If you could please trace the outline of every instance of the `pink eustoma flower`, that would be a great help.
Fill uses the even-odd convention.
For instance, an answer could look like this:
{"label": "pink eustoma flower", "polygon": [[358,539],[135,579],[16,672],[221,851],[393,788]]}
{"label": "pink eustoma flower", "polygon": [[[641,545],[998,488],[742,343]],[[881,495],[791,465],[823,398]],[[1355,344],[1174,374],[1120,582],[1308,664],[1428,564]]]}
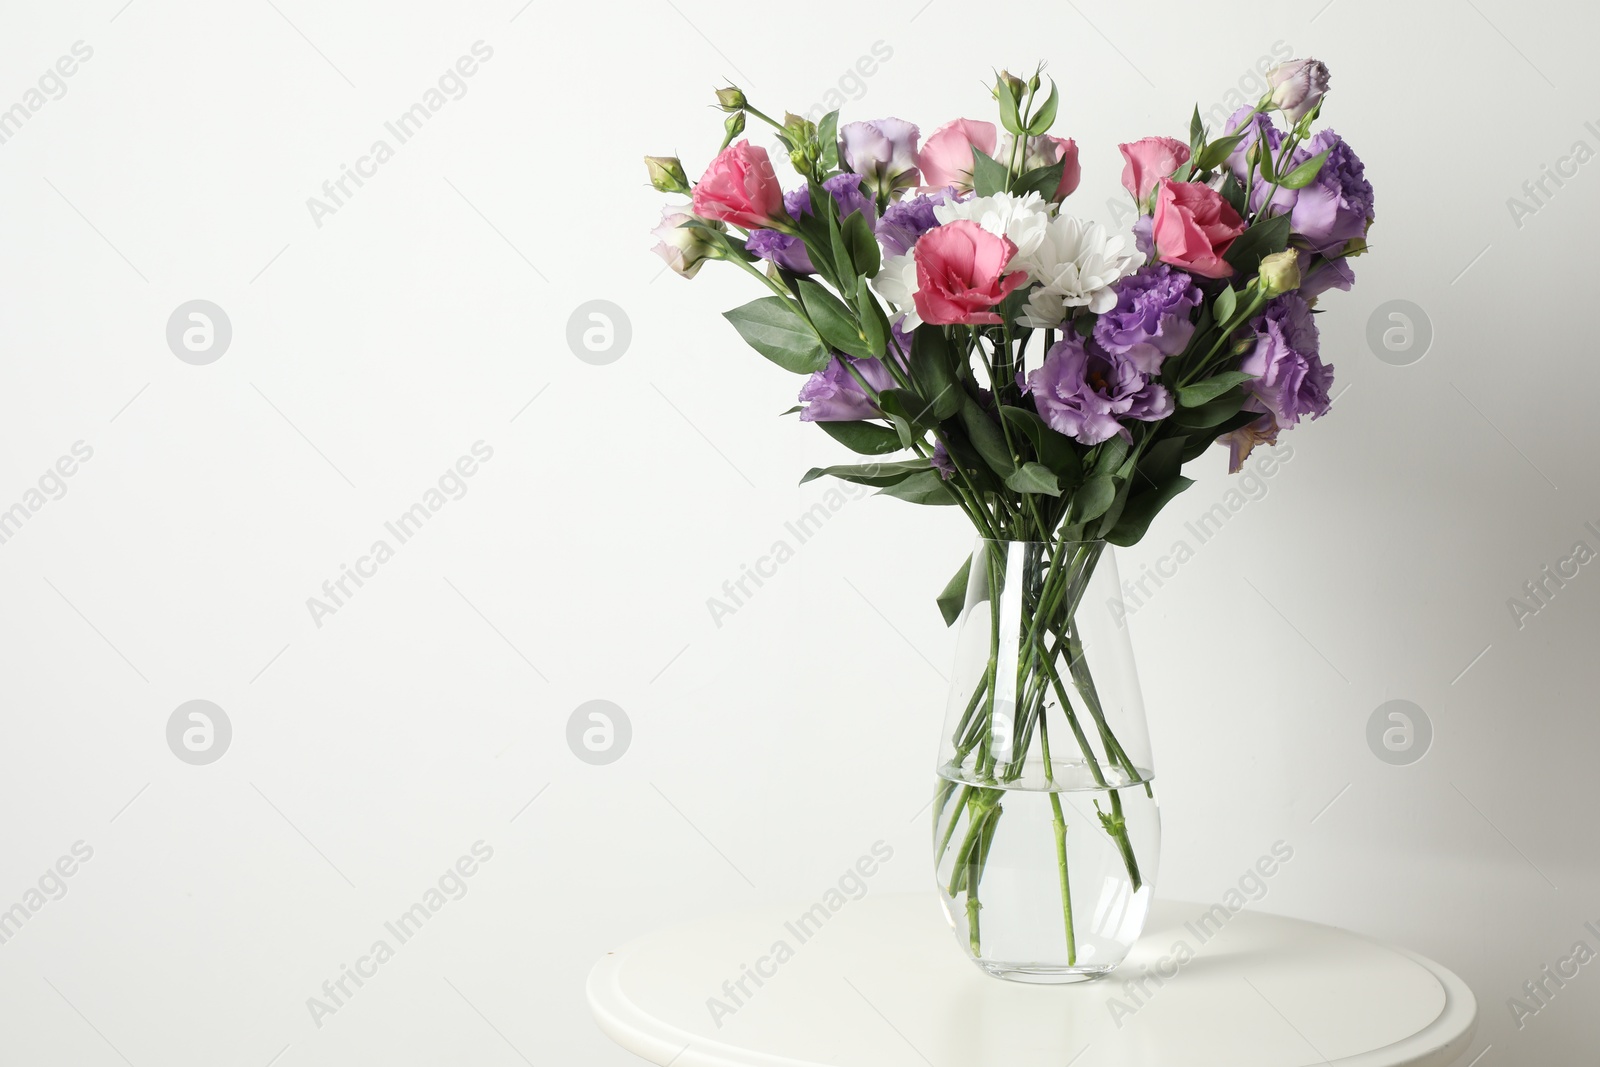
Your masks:
{"label": "pink eustoma flower", "polygon": [[724,221],[748,230],[767,227],[775,221],[786,219],[782,190],[765,149],[742,140],[724,149],[711,164],[695,187],[692,199],[693,213],[703,218]]}
{"label": "pink eustoma flower", "polygon": [[1162,178],[1157,186],[1152,235],[1158,259],[1191,273],[1211,278],[1224,278],[1233,275],[1234,268],[1223,259],[1223,254],[1246,227],[1236,210],[1217,192],[1204,185]]}
{"label": "pink eustoma flower", "polygon": [[931,134],[915,157],[921,172],[924,190],[936,190],[951,186],[964,191],[972,189],[973,147],[993,157],[997,141],[997,129],[992,123],[968,119],[956,119],[941,126]]}
{"label": "pink eustoma flower", "polygon": [[1006,266],[1016,252],[1016,245],[1007,238],[996,236],[970,220],[958,220],[925,232],[914,248],[918,288],[914,298],[918,315],[924,322],[938,325],[961,324],[998,324],[1003,320],[991,309],[1028,279],[1025,271],[1002,276]]}
{"label": "pink eustoma flower", "polygon": [[1123,185],[1138,202],[1143,203],[1160,179],[1169,177],[1190,158],[1190,148],[1182,142],[1166,137],[1148,137],[1135,142],[1118,145],[1125,162],[1121,180]]}

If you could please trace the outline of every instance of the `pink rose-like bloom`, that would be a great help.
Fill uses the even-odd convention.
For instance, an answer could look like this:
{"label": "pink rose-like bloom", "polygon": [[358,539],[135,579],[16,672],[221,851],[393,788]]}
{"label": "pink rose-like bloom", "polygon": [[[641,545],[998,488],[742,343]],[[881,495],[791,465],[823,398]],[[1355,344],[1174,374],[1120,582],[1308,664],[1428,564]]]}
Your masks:
{"label": "pink rose-like bloom", "polygon": [[962,324],[999,324],[1002,318],[990,309],[1028,280],[1025,272],[1016,272],[1002,278],[1005,267],[1018,250],[1011,240],[990,233],[971,220],[957,220],[926,232],[913,249],[918,285],[914,298],[917,313],[924,322],[937,325]]}
{"label": "pink rose-like bloom", "polygon": [[1063,163],[1062,178],[1051,199],[1058,202],[1064,199],[1078,187],[1081,177],[1078,149],[1074,139],[1056,137],[1047,135],[1033,140],[1030,144],[1025,165],[1026,169],[1055,164],[1058,160]]}
{"label": "pink rose-like bloom", "polygon": [[1118,145],[1125,162],[1120,183],[1142,204],[1161,179],[1169,177],[1190,158],[1190,148],[1182,142],[1166,137],[1148,137],[1135,142]]}
{"label": "pink rose-like bloom", "polygon": [[1161,178],[1157,187],[1152,234],[1158,259],[1191,273],[1211,278],[1231,277],[1235,269],[1221,257],[1246,227],[1238,213],[1219,193],[1202,184]]}
{"label": "pink rose-like bloom", "polygon": [[703,218],[725,221],[748,230],[770,226],[773,221],[785,219],[782,190],[765,149],[742,140],[724,149],[711,164],[694,189],[692,203],[694,213]]}
{"label": "pink rose-like bloom", "polygon": [[966,191],[972,188],[973,147],[993,157],[997,141],[997,129],[992,123],[968,119],[956,119],[941,126],[930,135],[916,156],[917,167],[921,170],[924,191],[935,190],[950,186]]}

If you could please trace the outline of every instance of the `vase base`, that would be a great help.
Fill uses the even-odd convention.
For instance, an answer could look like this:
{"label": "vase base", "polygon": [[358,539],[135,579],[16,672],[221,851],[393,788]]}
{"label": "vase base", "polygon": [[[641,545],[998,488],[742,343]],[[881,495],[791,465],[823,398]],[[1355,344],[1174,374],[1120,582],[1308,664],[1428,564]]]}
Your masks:
{"label": "vase base", "polygon": [[1043,964],[1018,964],[980,960],[974,960],[976,964],[990,976],[1004,980],[1028,984],[1049,985],[1063,985],[1096,981],[1110,973],[1114,966],[1108,965],[1095,967],[1077,966],[1072,967]]}

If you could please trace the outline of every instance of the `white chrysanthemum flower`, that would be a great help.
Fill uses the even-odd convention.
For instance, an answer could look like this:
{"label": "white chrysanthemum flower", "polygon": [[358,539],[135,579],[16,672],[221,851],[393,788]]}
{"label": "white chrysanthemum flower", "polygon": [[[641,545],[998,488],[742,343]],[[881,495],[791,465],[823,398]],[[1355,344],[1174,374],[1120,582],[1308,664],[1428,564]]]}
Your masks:
{"label": "white chrysanthemum flower", "polygon": [[870,281],[877,293],[904,314],[902,329],[909,332],[922,323],[916,309],[915,297],[918,287],[917,269],[913,254],[909,252],[903,255],[884,257],[878,272]]}
{"label": "white chrysanthemum flower", "polygon": [[1126,236],[1109,234],[1099,223],[1060,214],[1049,221],[1044,238],[1032,254],[1025,258],[1020,254],[1012,260],[1012,268],[1028,270],[1030,281],[1039,283],[1018,321],[1035,329],[1058,326],[1071,307],[1085,307],[1099,315],[1116,307],[1115,283],[1136,271],[1142,258],[1134,253]]}
{"label": "white chrysanthemum flower", "polygon": [[1007,238],[1018,248],[1009,269],[1017,269],[1037,251],[1046,239],[1046,231],[1053,216],[1054,205],[1033,191],[1021,196],[1005,193],[984,197],[975,197],[960,202],[935,205],[934,216],[942,225],[961,218],[973,221],[990,233]]}

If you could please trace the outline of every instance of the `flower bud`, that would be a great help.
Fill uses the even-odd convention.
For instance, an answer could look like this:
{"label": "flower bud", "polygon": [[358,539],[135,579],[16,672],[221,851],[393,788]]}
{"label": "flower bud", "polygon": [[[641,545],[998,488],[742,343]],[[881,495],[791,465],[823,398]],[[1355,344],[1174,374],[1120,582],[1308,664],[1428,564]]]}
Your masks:
{"label": "flower bud", "polygon": [[1316,106],[1328,90],[1330,77],[1327,67],[1319,61],[1309,58],[1291,60],[1272,69],[1266,76],[1271,90],[1271,103],[1273,107],[1284,112],[1290,123],[1296,123]]}
{"label": "flower bud", "polygon": [[1010,89],[1013,99],[1021,101],[1026,91],[1027,86],[1023,79],[1006,71],[1002,70],[999,74],[993,94],[996,99],[1000,97],[999,83],[1004,82]]}
{"label": "flower bud", "polygon": [[675,157],[663,157],[645,156],[645,160],[651,184],[658,191],[672,193],[687,194],[691,191],[686,174],[679,159]]}
{"label": "flower bud", "polygon": [[1270,298],[1295,289],[1300,285],[1301,278],[1298,254],[1295,250],[1288,249],[1263,257],[1258,268],[1262,295]]}
{"label": "flower bud", "polygon": [[726,133],[727,143],[731,143],[734,138],[744,131],[746,123],[744,111],[738,111],[729,115],[724,125]]}
{"label": "flower bud", "polygon": [[[697,227],[683,224],[696,221],[696,216],[664,207],[661,224],[651,232],[660,240],[653,250],[677,273],[687,278],[693,278],[706,259],[724,258],[724,252],[714,237]],[[717,230],[725,230],[724,223],[713,221],[704,223]]]}
{"label": "flower bud", "polygon": [[739,111],[747,107],[747,101],[744,93],[737,87],[730,86],[716,91],[718,106],[725,111]]}

